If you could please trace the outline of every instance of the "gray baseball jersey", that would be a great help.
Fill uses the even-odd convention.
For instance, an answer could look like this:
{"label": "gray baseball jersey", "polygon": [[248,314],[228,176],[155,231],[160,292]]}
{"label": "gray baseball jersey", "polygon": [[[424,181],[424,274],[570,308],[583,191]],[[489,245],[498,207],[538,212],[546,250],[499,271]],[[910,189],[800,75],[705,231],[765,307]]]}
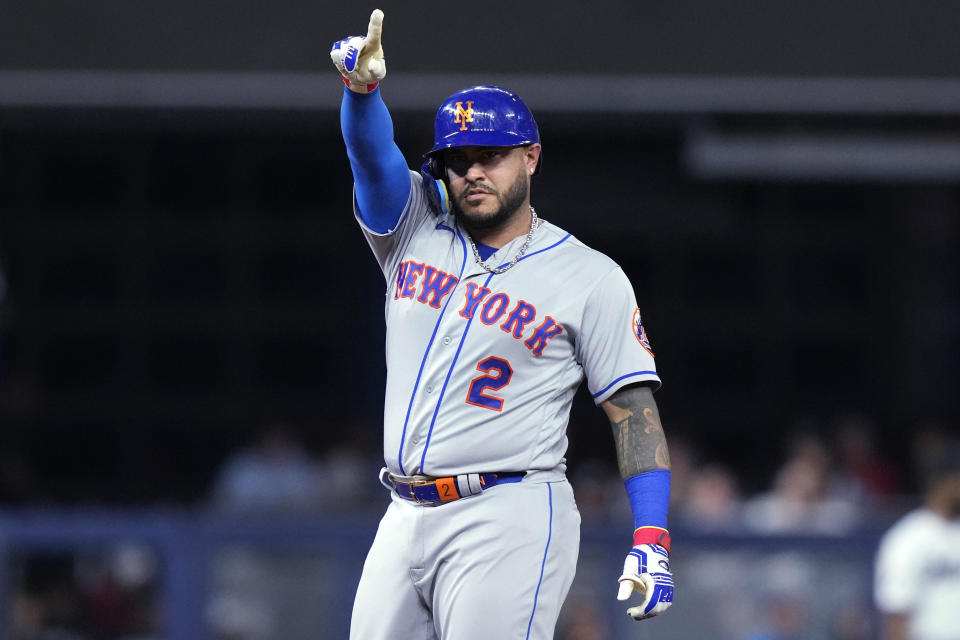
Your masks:
{"label": "gray baseball jersey", "polygon": [[[629,280],[616,263],[552,224],[543,220],[523,258],[503,274],[491,274],[476,263],[466,234],[453,215],[439,217],[428,209],[421,176],[411,171],[411,194],[396,229],[381,235],[360,224],[386,278],[386,360],[388,369],[384,416],[384,458],[392,474],[444,476],[475,472],[563,470],[567,423],[572,400],[584,377],[595,402],[599,404],[624,385],[645,380],[660,386],[652,353]],[[485,261],[490,265],[504,265],[516,255],[526,237],[520,236]]]}

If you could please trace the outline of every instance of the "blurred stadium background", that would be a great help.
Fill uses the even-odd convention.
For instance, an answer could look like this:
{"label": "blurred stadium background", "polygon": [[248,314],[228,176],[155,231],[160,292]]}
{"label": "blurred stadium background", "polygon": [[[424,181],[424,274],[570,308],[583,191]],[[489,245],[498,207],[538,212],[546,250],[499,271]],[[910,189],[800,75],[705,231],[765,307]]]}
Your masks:
{"label": "blurred stadium background", "polygon": [[[544,141],[545,166],[533,189],[538,212],[619,261],[633,280],[665,384],[658,397],[675,461],[672,511],[678,600],[669,614],[637,626],[623,618],[613,590],[630,525],[606,420],[583,393],[570,424],[570,472],[585,521],[580,569],[556,636],[568,640],[656,637],[662,640],[871,640],[880,636],[871,598],[871,564],[880,532],[919,500],[925,474],[957,438],[960,329],[960,13],[952,3],[908,2],[625,3],[383,2],[389,73],[382,90],[411,166],[431,143],[433,110],[448,93],[473,83],[502,84],[519,91],[537,115]],[[351,177],[339,133],[340,82],[328,63],[329,43],[365,26],[371,6],[285,0],[268,3],[14,0],[4,4],[0,30],[0,637],[14,639],[196,639],[343,638],[363,556],[387,497],[377,482],[383,378],[382,280],[350,213]]]}

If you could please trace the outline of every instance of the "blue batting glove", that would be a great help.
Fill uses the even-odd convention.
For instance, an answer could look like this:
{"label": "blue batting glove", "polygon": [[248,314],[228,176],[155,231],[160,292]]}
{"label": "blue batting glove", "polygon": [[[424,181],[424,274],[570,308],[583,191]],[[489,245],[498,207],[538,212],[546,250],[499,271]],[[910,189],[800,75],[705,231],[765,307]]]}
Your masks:
{"label": "blue batting glove", "polygon": [[371,15],[366,37],[356,36],[345,38],[334,43],[330,53],[333,64],[341,74],[346,85],[352,91],[363,94],[373,91],[386,74],[385,60],[381,43],[383,12],[376,8]]}

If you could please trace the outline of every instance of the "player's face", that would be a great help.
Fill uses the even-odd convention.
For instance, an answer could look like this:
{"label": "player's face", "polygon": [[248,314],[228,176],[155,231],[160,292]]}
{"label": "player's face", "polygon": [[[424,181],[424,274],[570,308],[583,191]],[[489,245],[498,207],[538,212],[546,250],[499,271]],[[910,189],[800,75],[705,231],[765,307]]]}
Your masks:
{"label": "player's face", "polygon": [[539,156],[539,144],[527,147],[486,147],[472,146],[455,148],[445,152],[444,158],[451,195],[452,210],[469,229],[495,229],[509,222],[519,210],[526,210],[529,199],[530,171]]}

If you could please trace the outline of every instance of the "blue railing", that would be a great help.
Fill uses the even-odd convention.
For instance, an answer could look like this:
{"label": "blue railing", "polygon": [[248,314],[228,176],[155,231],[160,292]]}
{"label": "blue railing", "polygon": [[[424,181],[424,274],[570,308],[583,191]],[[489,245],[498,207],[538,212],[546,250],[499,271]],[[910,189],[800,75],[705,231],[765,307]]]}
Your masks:
{"label": "blue railing", "polygon": [[[153,580],[159,615],[155,636],[175,640],[214,640],[210,609],[220,593],[234,592],[241,604],[271,592],[274,604],[262,607],[299,607],[295,616],[277,613],[272,623],[249,637],[282,637],[286,640],[347,637],[352,599],[367,549],[376,531],[377,515],[241,518],[186,511],[38,511],[0,513],[0,601],[5,612],[0,637],[11,637],[10,597],[18,585],[10,568],[30,556],[108,553],[119,546],[133,544],[150,550],[159,568]],[[718,535],[674,531],[673,563],[679,594],[669,614],[642,624],[660,640],[739,640],[763,629],[772,606],[792,606],[812,635],[835,624],[839,615],[863,616],[861,639],[877,638],[870,598],[870,574],[878,536],[876,531],[841,537],[769,537]],[[616,583],[625,550],[624,526],[587,523],[583,529],[578,574],[558,626],[558,639],[583,620],[597,627],[599,638],[635,638],[637,630],[615,599]],[[313,632],[298,636],[293,618]]]}

